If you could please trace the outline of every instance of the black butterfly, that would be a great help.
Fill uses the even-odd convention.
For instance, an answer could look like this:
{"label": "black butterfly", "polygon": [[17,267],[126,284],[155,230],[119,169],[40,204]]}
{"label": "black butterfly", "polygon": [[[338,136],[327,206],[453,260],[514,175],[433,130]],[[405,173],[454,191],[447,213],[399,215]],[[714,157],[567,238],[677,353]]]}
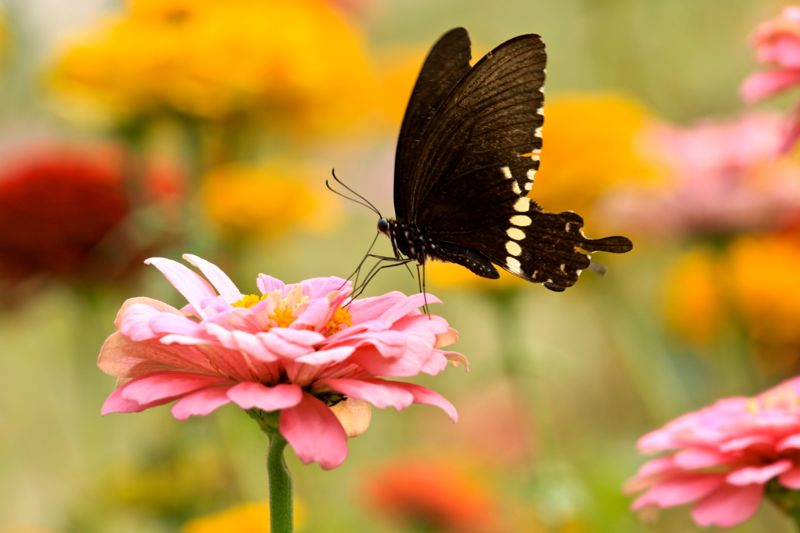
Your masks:
{"label": "black butterfly", "polygon": [[378,230],[390,238],[397,262],[415,261],[420,265],[431,259],[460,264],[483,278],[499,278],[494,264],[526,280],[542,283],[550,290],[561,291],[577,282],[580,272],[591,265],[590,254],[595,251],[622,253],[632,250],[632,242],[621,235],[592,240],[582,234],[583,219],[575,212],[546,213],[527,196],[533,185],[542,146],[543,102],[546,56],[544,44],[538,35],[521,35],[501,44],[470,68],[470,41],[466,29],[456,28],[444,34],[429,52],[412,93],[400,131],[395,158],[394,195],[396,219],[379,218]]}

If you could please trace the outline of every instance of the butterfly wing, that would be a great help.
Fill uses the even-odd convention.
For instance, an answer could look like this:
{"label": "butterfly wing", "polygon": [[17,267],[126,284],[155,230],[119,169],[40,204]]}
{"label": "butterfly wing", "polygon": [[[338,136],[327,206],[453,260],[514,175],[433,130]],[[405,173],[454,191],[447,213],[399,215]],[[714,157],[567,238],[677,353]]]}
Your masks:
{"label": "butterfly wing", "polygon": [[527,197],[539,166],[539,153],[542,147],[543,97],[546,57],[544,45],[538,35],[523,35],[503,43],[479,61],[450,91],[421,135],[416,160],[405,162],[410,173],[403,178],[407,188],[408,220],[434,241],[478,251],[503,268],[525,279],[542,283],[554,290],[561,290],[575,283],[581,271],[590,265],[589,254],[594,251],[625,252],[632,246],[624,236],[594,240],[583,237],[581,217],[573,213],[547,214]]}
{"label": "butterfly wing", "polygon": [[446,101],[446,97],[458,83],[470,70],[470,60],[471,56],[469,35],[464,28],[455,28],[443,35],[434,45],[428,55],[419,74],[406,109],[397,144],[395,163],[394,200],[396,217],[408,220],[409,209],[413,195],[413,182],[417,175],[414,170],[415,163],[419,158],[426,132],[439,107]]}

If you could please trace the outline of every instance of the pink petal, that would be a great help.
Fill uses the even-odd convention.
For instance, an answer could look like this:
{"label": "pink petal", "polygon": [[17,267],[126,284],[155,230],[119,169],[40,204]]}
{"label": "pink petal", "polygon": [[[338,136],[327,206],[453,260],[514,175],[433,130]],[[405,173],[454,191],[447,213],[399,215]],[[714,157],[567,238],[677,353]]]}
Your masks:
{"label": "pink petal", "polygon": [[301,356],[295,359],[296,362],[301,363],[318,366],[328,364],[337,363],[346,360],[356,350],[352,347],[346,346],[335,348],[325,349],[312,352],[306,355]]}
{"label": "pink petal", "polygon": [[644,506],[651,505],[656,505],[663,508],[681,505],[704,497],[724,484],[724,477],[720,475],[701,475],[691,476],[659,482],[652,487],[635,504],[634,511]]}
{"label": "pink petal", "polygon": [[124,385],[121,389],[121,394],[123,398],[143,404],[164,400],[170,400],[200,389],[219,384],[230,383],[229,379],[219,376],[202,375],[179,372],[163,372],[137,378]]}
{"label": "pink petal", "polygon": [[741,85],[739,91],[741,97],[745,103],[751,104],[757,102],[800,83],[800,70],[771,70],[751,74]]}
{"label": "pink petal", "polygon": [[324,297],[328,297],[332,293],[336,292],[349,293],[351,290],[351,285],[349,281],[336,277],[320,277],[304,280],[301,284],[303,290],[303,294],[313,299]]}
{"label": "pink petal", "polygon": [[124,378],[134,378],[160,371],[171,370],[183,370],[210,373],[215,372],[207,358],[194,349],[181,346],[167,346],[159,343],[149,342],[134,342],[118,332],[114,332],[104,343],[99,354],[97,364],[102,371],[113,376]]}
{"label": "pink petal", "polygon": [[410,392],[392,382],[373,379],[368,380],[348,379],[322,379],[315,382],[315,387],[326,387],[351,397],[369,402],[379,408],[393,407],[399,411],[414,403],[414,395]]}
{"label": "pink petal", "polygon": [[800,489],[800,466],[794,466],[779,476],[779,482],[785,487],[791,489],[796,490]]}
{"label": "pink petal", "polygon": [[297,406],[282,410],[280,414],[279,431],[292,447],[303,463],[318,462],[324,470],[338,467],[345,459],[347,455],[347,439],[344,429],[336,417],[323,402],[307,393],[303,393],[302,401]]}
{"label": "pink petal", "polygon": [[763,484],[776,476],[785,472],[792,467],[792,463],[787,460],[781,460],[766,466],[758,467],[746,467],[740,468],[728,474],[727,478],[728,484],[740,486],[755,484]]}
{"label": "pink petal", "polygon": [[206,278],[213,286],[222,298],[229,303],[233,303],[241,299],[243,295],[229,277],[217,266],[197,256],[190,254],[184,254],[183,258],[188,262],[200,270]]}
{"label": "pink petal", "polygon": [[764,486],[757,484],[740,487],[736,487],[728,485],[724,485],[714,492],[704,498],[693,507],[692,516],[697,524],[704,527],[713,526],[725,528],[734,526],[750,518],[757,510],[763,496]]}
{"label": "pink petal", "polygon": [[260,274],[257,279],[257,286],[261,293],[264,294],[270,293],[276,290],[283,290],[285,287],[285,283],[278,279],[268,275]]}
{"label": "pink petal", "polygon": [[701,469],[725,463],[730,460],[728,456],[715,450],[698,448],[690,448],[679,452],[674,455],[674,464],[682,469],[689,470]]}
{"label": "pink petal", "polygon": [[267,333],[254,334],[239,330],[231,330],[214,323],[206,323],[205,325],[207,334],[214,338],[225,348],[245,353],[261,361],[268,362],[273,362],[278,360],[281,354],[274,351],[268,347],[264,341],[270,335]]}
{"label": "pink petal", "polygon": [[296,406],[302,399],[303,394],[301,388],[293,384],[280,384],[273,387],[269,387],[257,382],[242,382],[230,388],[227,395],[232,401],[244,409],[258,408],[264,411],[270,412]]}
{"label": "pink petal", "polygon": [[754,447],[764,447],[771,446],[772,442],[772,439],[765,435],[752,435],[729,440],[719,445],[719,450],[723,452],[728,452],[739,451]]}
{"label": "pink petal", "polygon": [[187,300],[200,317],[206,318],[202,307],[202,303],[204,299],[217,296],[216,292],[206,280],[185,266],[175,261],[164,258],[154,257],[145,261],[146,264],[152,265],[159,269],[168,280]]}
{"label": "pink petal", "polygon": [[457,422],[458,416],[456,409],[450,402],[438,393],[434,391],[416,384],[400,382],[390,382],[405,389],[413,394],[414,398],[414,403],[426,404],[438,407],[444,411],[450,418],[453,422]]}
{"label": "pink petal", "polygon": [[305,329],[320,330],[330,318],[332,311],[329,301],[325,298],[318,298],[310,301],[307,307],[301,312],[290,326],[291,329]]}
{"label": "pink petal", "polygon": [[785,154],[789,153],[800,138],[800,110],[795,108],[786,134],[780,149],[780,154]]}
{"label": "pink petal", "polygon": [[779,451],[783,451],[791,449],[800,449],[800,434],[795,434],[787,437],[782,440],[777,444],[776,449]]}
{"label": "pink petal", "polygon": [[121,413],[140,412],[151,407],[164,404],[172,400],[168,398],[160,401],[149,404],[141,404],[135,401],[129,400],[123,397],[120,389],[115,390],[105,401],[101,409],[101,414],[106,415],[112,413]]}
{"label": "pink petal", "polygon": [[171,411],[174,417],[179,420],[184,420],[192,416],[205,416],[231,401],[227,396],[228,387],[210,387],[187,395],[178,400],[172,408]]}

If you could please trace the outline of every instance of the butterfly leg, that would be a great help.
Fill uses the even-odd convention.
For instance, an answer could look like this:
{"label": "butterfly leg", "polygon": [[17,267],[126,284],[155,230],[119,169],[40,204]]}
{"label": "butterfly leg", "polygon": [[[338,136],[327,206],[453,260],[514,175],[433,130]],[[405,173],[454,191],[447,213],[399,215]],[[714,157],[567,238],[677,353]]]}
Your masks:
{"label": "butterfly leg", "polygon": [[367,286],[379,272],[385,269],[400,266],[405,266],[414,259],[409,258],[401,259],[391,258],[385,258],[378,262],[370,269],[363,282],[353,289],[351,296],[351,301],[359,297],[363,293]]}

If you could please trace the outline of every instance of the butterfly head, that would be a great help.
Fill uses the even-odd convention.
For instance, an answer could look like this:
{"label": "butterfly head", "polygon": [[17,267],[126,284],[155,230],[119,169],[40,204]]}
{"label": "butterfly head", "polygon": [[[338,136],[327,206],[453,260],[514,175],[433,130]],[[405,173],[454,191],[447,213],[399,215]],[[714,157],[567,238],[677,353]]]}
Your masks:
{"label": "butterfly head", "polygon": [[378,220],[377,227],[378,231],[383,234],[389,235],[391,225],[388,219],[382,217]]}

